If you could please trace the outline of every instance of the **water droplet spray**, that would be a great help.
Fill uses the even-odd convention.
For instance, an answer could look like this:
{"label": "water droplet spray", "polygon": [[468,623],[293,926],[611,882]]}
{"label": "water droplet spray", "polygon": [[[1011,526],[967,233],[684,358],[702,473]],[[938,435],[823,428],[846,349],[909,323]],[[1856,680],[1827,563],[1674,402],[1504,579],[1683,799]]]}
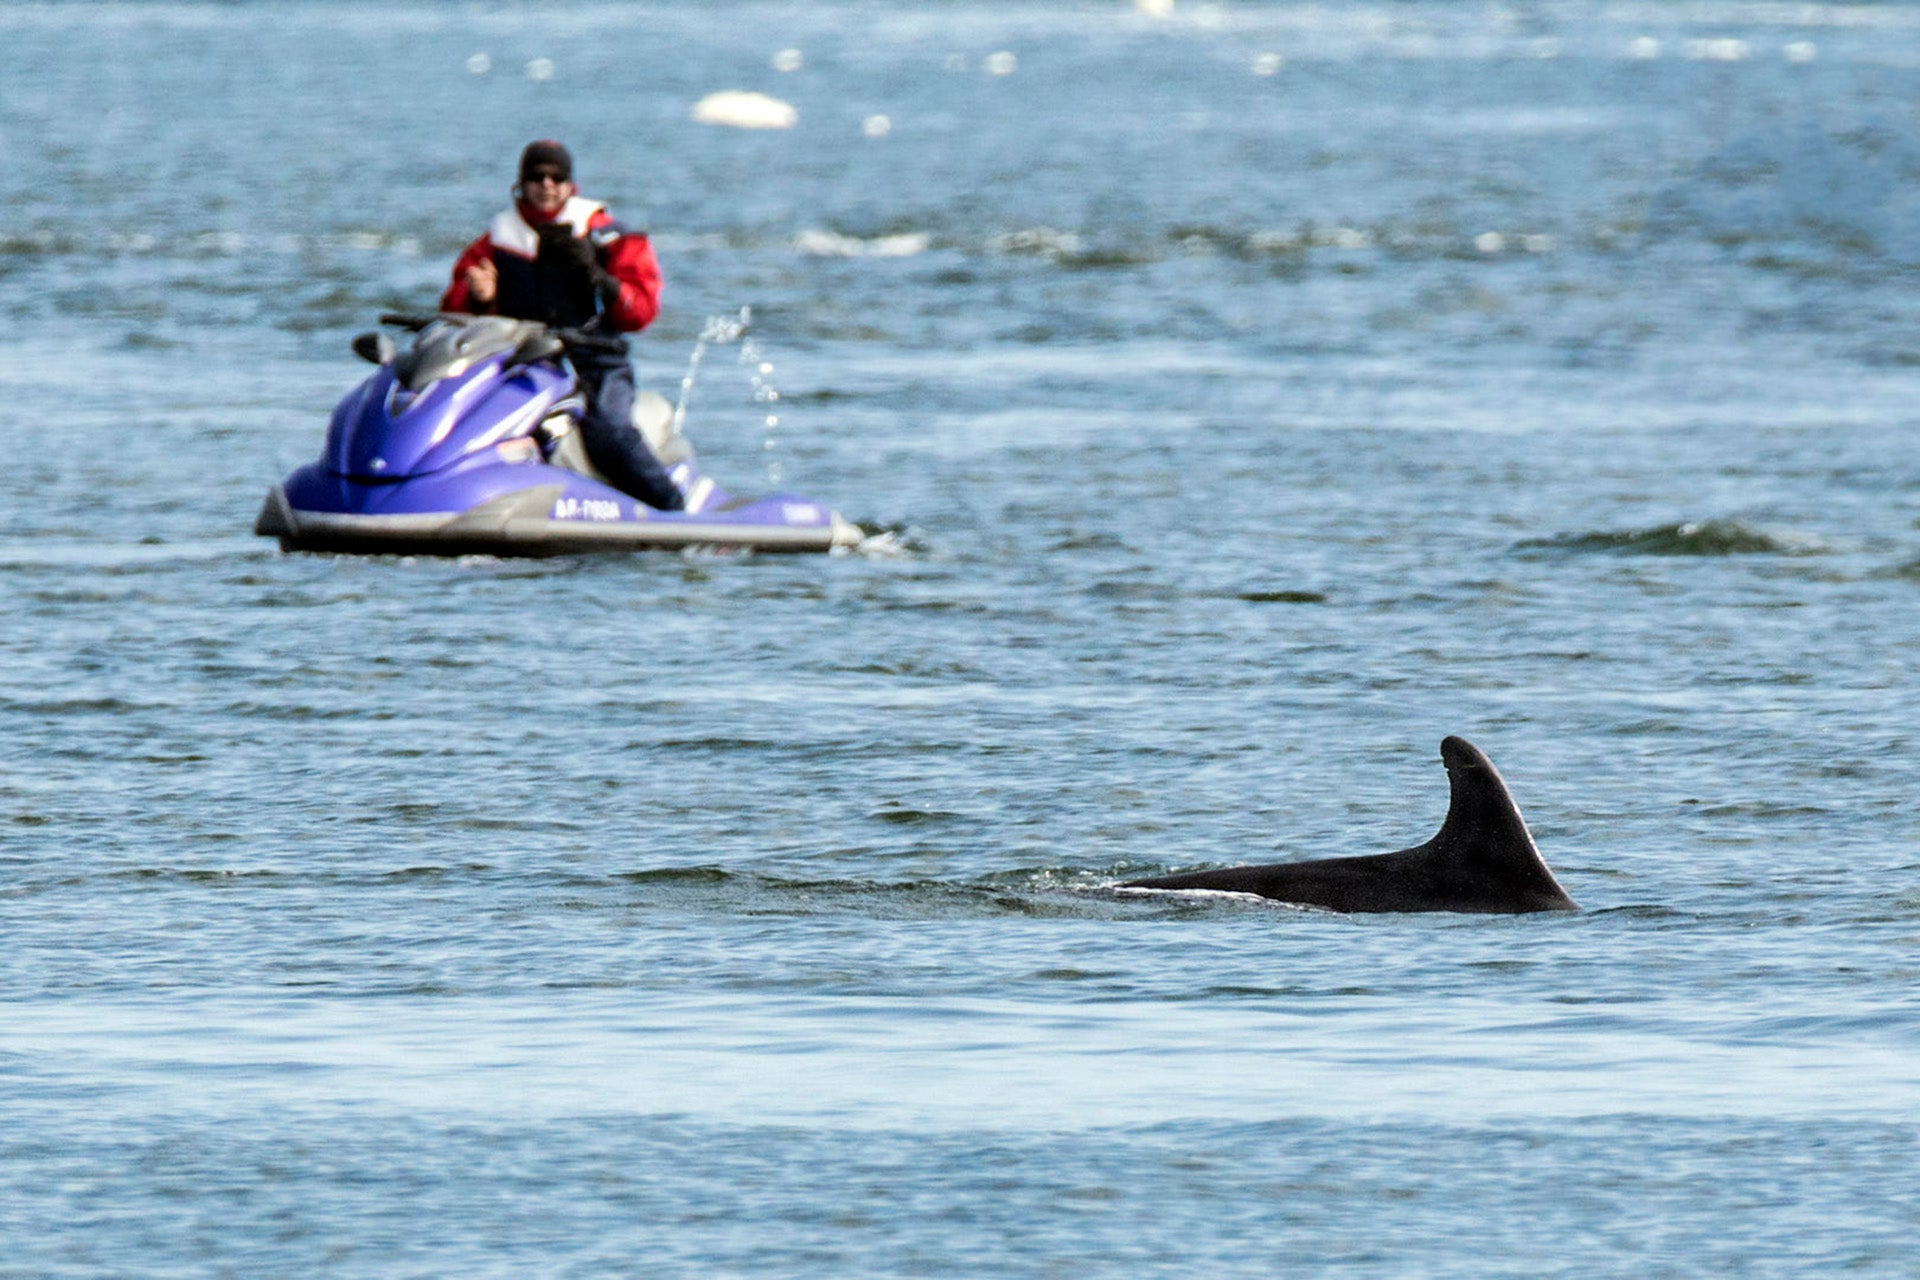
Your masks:
{"label": "water droplet spray", "polygon": [[774,367],[749,332],[752,320],[751,307],[743,305],[736,314],[709,317],[697,339],[681,382],[678,399],[672,417],[672,434],[680,434],[706,352],[710,346],[740,344],[738,363],[748,371],[753,403],[761,408],[763,433],[762,450],[768,484],[778,486],[784,479],[784,469],[778,454],[778,431],[781,421],[778,409],[781,396],[771,381]]}

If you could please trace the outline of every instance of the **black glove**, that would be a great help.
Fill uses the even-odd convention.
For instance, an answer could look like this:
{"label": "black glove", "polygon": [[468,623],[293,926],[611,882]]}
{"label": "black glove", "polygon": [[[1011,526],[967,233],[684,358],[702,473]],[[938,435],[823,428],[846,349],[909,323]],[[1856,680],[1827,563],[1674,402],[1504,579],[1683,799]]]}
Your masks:
{"label": "black glove", "polygon": [[618,306],[620,299],[620,282],[616,277],[596,265],[593,275],[594,287],[599,297],[603,311],[609,311]]}
{"label": "black glove", "polygon": [[541,225],[536,229],[539,239],[538,258],[552,264],[564,274],[585,285],[591,285],[600,270],[593,245],[585,237],[576,236],[568,224],[556,222]]}
{"label": "black glove", "polygon": [[535,228],[539,238],[539,256],[555,264],[582,288],[591,288],[599,297],[603,308],[609,309],[617,305],[620,295],[620,282],[601,266],[595,244],[590,238],[573,235],[570,227],[563,223],[548,223]]}

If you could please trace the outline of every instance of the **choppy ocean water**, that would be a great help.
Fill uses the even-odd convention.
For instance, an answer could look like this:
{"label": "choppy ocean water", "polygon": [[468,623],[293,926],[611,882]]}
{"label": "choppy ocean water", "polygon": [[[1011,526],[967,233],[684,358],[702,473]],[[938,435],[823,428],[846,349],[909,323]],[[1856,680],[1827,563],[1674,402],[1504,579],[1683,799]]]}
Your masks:
{"label": "choppy ocean water", "polygon": [[[882,5],[17,5],[0,9],[0,303],[7,468],[0,543],[0,1275],[1698,1275],[1912,1274],[1919,1263],[1915,610],[1920,583],[1914,392],[1920,384],[1920,8],[1902,5],[1176,6]],[[865,555],[808,559],[654,556],[533,562],[287,557],[247,532],[266,486],[317,451],[326,409],[360,374],[345,345],[380,309],[430,304],[451,259],[503,199],[512,154],[539,133],[570,141],[586,187],[656,236],[668,308],[638,350],[643,379],[672,394],[707,318],[752,307],[751,344],[707,351],[687,421],[720,479],[814,493],[877,534]],[[1430,835],[1446,805],[1436,744],[1455,732],[1489,751],[1582,914],[1575,918],[1339,917],[1264,904],[1119,896],[1108,885],[1162,869],[1402,848]],[[725,88],[771,93],[797,107],[794,129],[757,133],[696,124],[692,104]]]}

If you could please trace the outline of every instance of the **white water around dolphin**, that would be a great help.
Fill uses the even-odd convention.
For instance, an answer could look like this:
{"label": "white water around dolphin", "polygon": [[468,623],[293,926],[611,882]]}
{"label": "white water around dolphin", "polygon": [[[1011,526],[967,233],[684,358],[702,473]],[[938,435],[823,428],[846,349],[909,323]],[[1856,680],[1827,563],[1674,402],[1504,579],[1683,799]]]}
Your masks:
{"label": "white water around dolphin", "polygon": [[[1912,1275],[1919,1263],[1915,605],[1919,604],[1920,8],[1910,5],[729,4],[374,5],[20,4],[0,8],[0,306],[5,476],[0,545],[0,1275],[1157,1276]],[[382,310],[429,306],[452,259],[504,199],[517,147],[544,133],[570,142],[587,192],[656,237],[667,309],[636,350],[644,381],[671,399],[710,318],[751,314],[751,328],[705,347],[685,426],[717,479],[750,490],[772,473],[874,531],[873,554],[827,558],[641,556],[531,562],[287,557],[247,532],[268,484],[318,453],[326,412],[362,370],[346,346]],[[1467,736],[1498,764],[1578,917],[1341,917],[1234,898],[1113,894],[1114,881],[1179,868],[1406,848],[1439,826],[1444,735]],[[694,105],[730,89],[793,105],[789,129],[705,125]]]}

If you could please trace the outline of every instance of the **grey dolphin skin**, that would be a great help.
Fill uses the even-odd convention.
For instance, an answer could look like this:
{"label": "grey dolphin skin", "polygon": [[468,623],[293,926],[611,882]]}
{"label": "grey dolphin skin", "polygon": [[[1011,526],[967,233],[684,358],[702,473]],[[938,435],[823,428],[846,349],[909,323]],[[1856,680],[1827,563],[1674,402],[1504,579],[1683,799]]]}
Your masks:
{"label": "grey dolphin skin", "polygon": [[1441,744],[1441,756],[1450,777],[1450,806],[1441,830],[1425,844],[1398,852],[1259,866],[1245,866],[1126,882],[1121,888],[1239,892],[1342,912],[1405,912],[1520,913],[1579,910],[1541,858],[1521,815],[1493,764],[1479,749],[1460,737],[1448,736]]}

